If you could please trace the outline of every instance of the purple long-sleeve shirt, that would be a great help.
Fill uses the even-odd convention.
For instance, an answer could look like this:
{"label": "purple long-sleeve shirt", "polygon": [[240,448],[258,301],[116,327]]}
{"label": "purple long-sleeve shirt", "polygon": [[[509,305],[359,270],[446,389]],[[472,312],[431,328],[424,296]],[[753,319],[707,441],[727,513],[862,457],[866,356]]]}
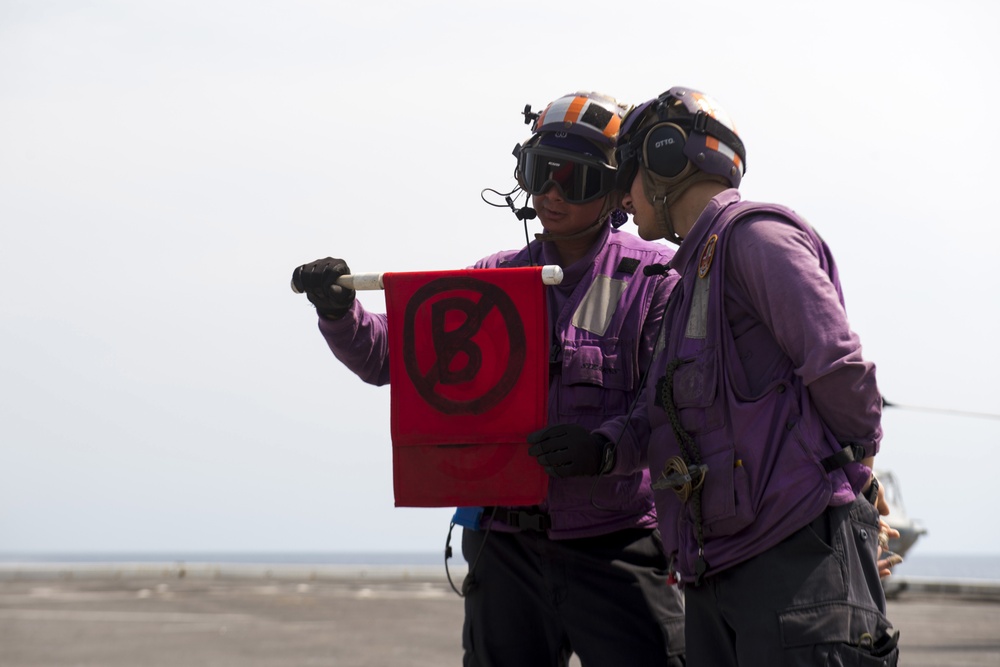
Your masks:
{"label": "purple long-sleeve shirt", "polygon": [[[644,276],[643,268],[652,264],[666,264],[674,253],[664,245],[648,242],[606,225],[588,255],[564,268],[563,282],[546,290],[553,339],[548,407],[549,424],[573,422],[595,430],[611,419],[625,415],[639,393],[641,376],[650,363],[666,300],[678,277]],[[548,496],[541,509],[548,512],[553,523],[548,535],[555,539],[586,537],[634,527],[655,528],[656,519],[645,454],[633,448],[628,458],[618,461],[612,473],[603,477],[551,478]],[[320,319],[319,327],[334,355],[365,382],[380,385],[390,382],[386,315],[369,313],[357,301],[341,320]],[[559,264],[553,244],[536,242],[523,249],[499,252],[475,263],[475,269],[528,266],[532,257],[536,263]]]}
{"label": "purple long-sleeve shirt", "polygon": [[[806,223],[788,209],[757,211],[730,225],[737,214],[754,206],[740,201],[737,190],[728,190],[713,198],[681,245],[671,263],[683,276],[665,317],[666,347],[656,362],[636,418],[603,427],[600,431],[612,439],[622,431],[620,457],[648,456],[654,482],[672,455],[692,459],[692,441],[694,457],[710,466],[701,494],[703,544],[698,544],[696,518],[690,502],[684,503],[669,489],[654,491],[665,546],[677,554],[681,576],[692,579],[698,550],[703,549],[710,574],[760,553],[811,521],[829,505],[849,503],[867,478],[868,469],[856,462],[827,474],[819,462],[851,441],[862,445],[869,456],[878,452],[881,406],[873,365],[862,357],[860,341],[848,322],[835,265],[826,245]],[[670,422],[672,408],[686,434],[680,434]]]}

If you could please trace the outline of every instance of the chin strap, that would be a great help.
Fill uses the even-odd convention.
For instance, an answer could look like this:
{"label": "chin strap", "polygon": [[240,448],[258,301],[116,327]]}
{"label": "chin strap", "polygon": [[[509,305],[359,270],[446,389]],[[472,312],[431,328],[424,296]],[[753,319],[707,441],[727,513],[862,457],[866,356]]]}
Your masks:
{"label": "chin strap", "polygon": [[724,183],[728,186],[728,182],[714,174],[710,174],[695,167],[689,162],[684,171],[679,175],[669,179],[654,174],[648,169],[641,170],[646,192],[651,193],[650,202],[654,207],[655,213],[655,221],[664,239],[678,245],[682,242],[683,238],[677,234],[668,210],[693,184],[703,181],[710,181]]}
{"label": "chin strap", "polygon": [[654,208],[655,214],[655,222],[663,238],[669,242],[679,245],[683,240],[676,232],[669,214],[668,208],[669,204],[667,195],[659,197],[653,197],[651,202]]}

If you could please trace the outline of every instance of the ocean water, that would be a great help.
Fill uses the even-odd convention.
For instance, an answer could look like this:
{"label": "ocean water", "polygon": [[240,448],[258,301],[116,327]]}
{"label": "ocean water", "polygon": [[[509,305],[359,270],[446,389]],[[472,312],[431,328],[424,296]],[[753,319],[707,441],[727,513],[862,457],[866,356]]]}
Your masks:
{"label": "ocean water", "polygon": [[[100,552],[74,553],[0,553],[0,563],[165,563],[219,563],[279,565],[440,565],[444,568],[444,553],[440,552],[163,552],[120,553]],[[895,575],[902,577],[924,577],[938,579],[965,579],[987,581],[1000,583],[1000,554],[975,555],[925,554],[915,548],[907,556],[904,562],[895,567]],[[450,566],[466,563],[457,548],[449,562]]]}
{"label": "ocean water", "polygon": [[905,557],[904,561],[894,568],[894,574],[898,576],[927,577],[937,579],[965,579],[1000,582],[1000,554],[982,555],[922,554],[915,548]]}
{"label": "ocean water", "polygon": [[[171,563],[224,563],[250,565],[430,565],[444,564],[444,552],[438,552],[179,552],[163,551],[159,552],[60,552],[38,553],[0,553],[0,563]],[[465,564],[459,549],[453,547],[454,553],[448,564]]]}

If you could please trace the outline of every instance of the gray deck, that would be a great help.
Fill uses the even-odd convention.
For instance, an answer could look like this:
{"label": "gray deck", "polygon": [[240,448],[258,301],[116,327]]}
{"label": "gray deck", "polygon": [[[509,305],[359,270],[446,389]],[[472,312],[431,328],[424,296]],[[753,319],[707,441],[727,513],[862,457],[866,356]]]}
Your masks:
{"label": "gray deck", "polygon": [[[7,667],[178,667],[276,667],[322,665],[438,667],[461,664],[462,603],[445,581],[442,567],[406,568],[337,567],[264,569],[259,566],[157,565],[25,568],[9,564],[0,567],[0,665]],[[904,589],[889,603],[889,617],[900,631],[904,663],[908,667],[1000,665],[1000,587],[899,579],[893,587]],[[454,574],[459,582],[465,566]]]}

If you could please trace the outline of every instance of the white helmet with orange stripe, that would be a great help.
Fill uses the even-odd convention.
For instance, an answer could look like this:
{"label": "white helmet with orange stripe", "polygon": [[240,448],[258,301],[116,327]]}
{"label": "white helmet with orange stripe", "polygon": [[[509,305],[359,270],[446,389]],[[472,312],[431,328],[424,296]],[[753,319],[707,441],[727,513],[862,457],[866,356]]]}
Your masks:
{"label": "white helmet with orange stripe", "polygon": [[594,92],[579,92],[563,96],[552,102],[539,114],[532,113],[529,105],[524,109],[525,123],[532,123],[532,136],[522,145],[517,146],[514,152],[519,161],[515,175],[521,188],[529,194],[540,194],[553,185],[558,186],[566,200],[572,203],[585,203],[602,197],[614,191],[615,175],[614,151],[619,128],[627,107],[612,97]]}
{"label": "white helmet with orange stripe", "polygon": [[[614,148],[622,118],[628,108],[612,97],[594,92],[578,92],[573,94],[563,96],[549,104],[534,120],[532,131],[533,135],[549,132],[576,135],[588,140],[603,149]],[[530,109],[526,115],[526,121],[530,120]]]}

